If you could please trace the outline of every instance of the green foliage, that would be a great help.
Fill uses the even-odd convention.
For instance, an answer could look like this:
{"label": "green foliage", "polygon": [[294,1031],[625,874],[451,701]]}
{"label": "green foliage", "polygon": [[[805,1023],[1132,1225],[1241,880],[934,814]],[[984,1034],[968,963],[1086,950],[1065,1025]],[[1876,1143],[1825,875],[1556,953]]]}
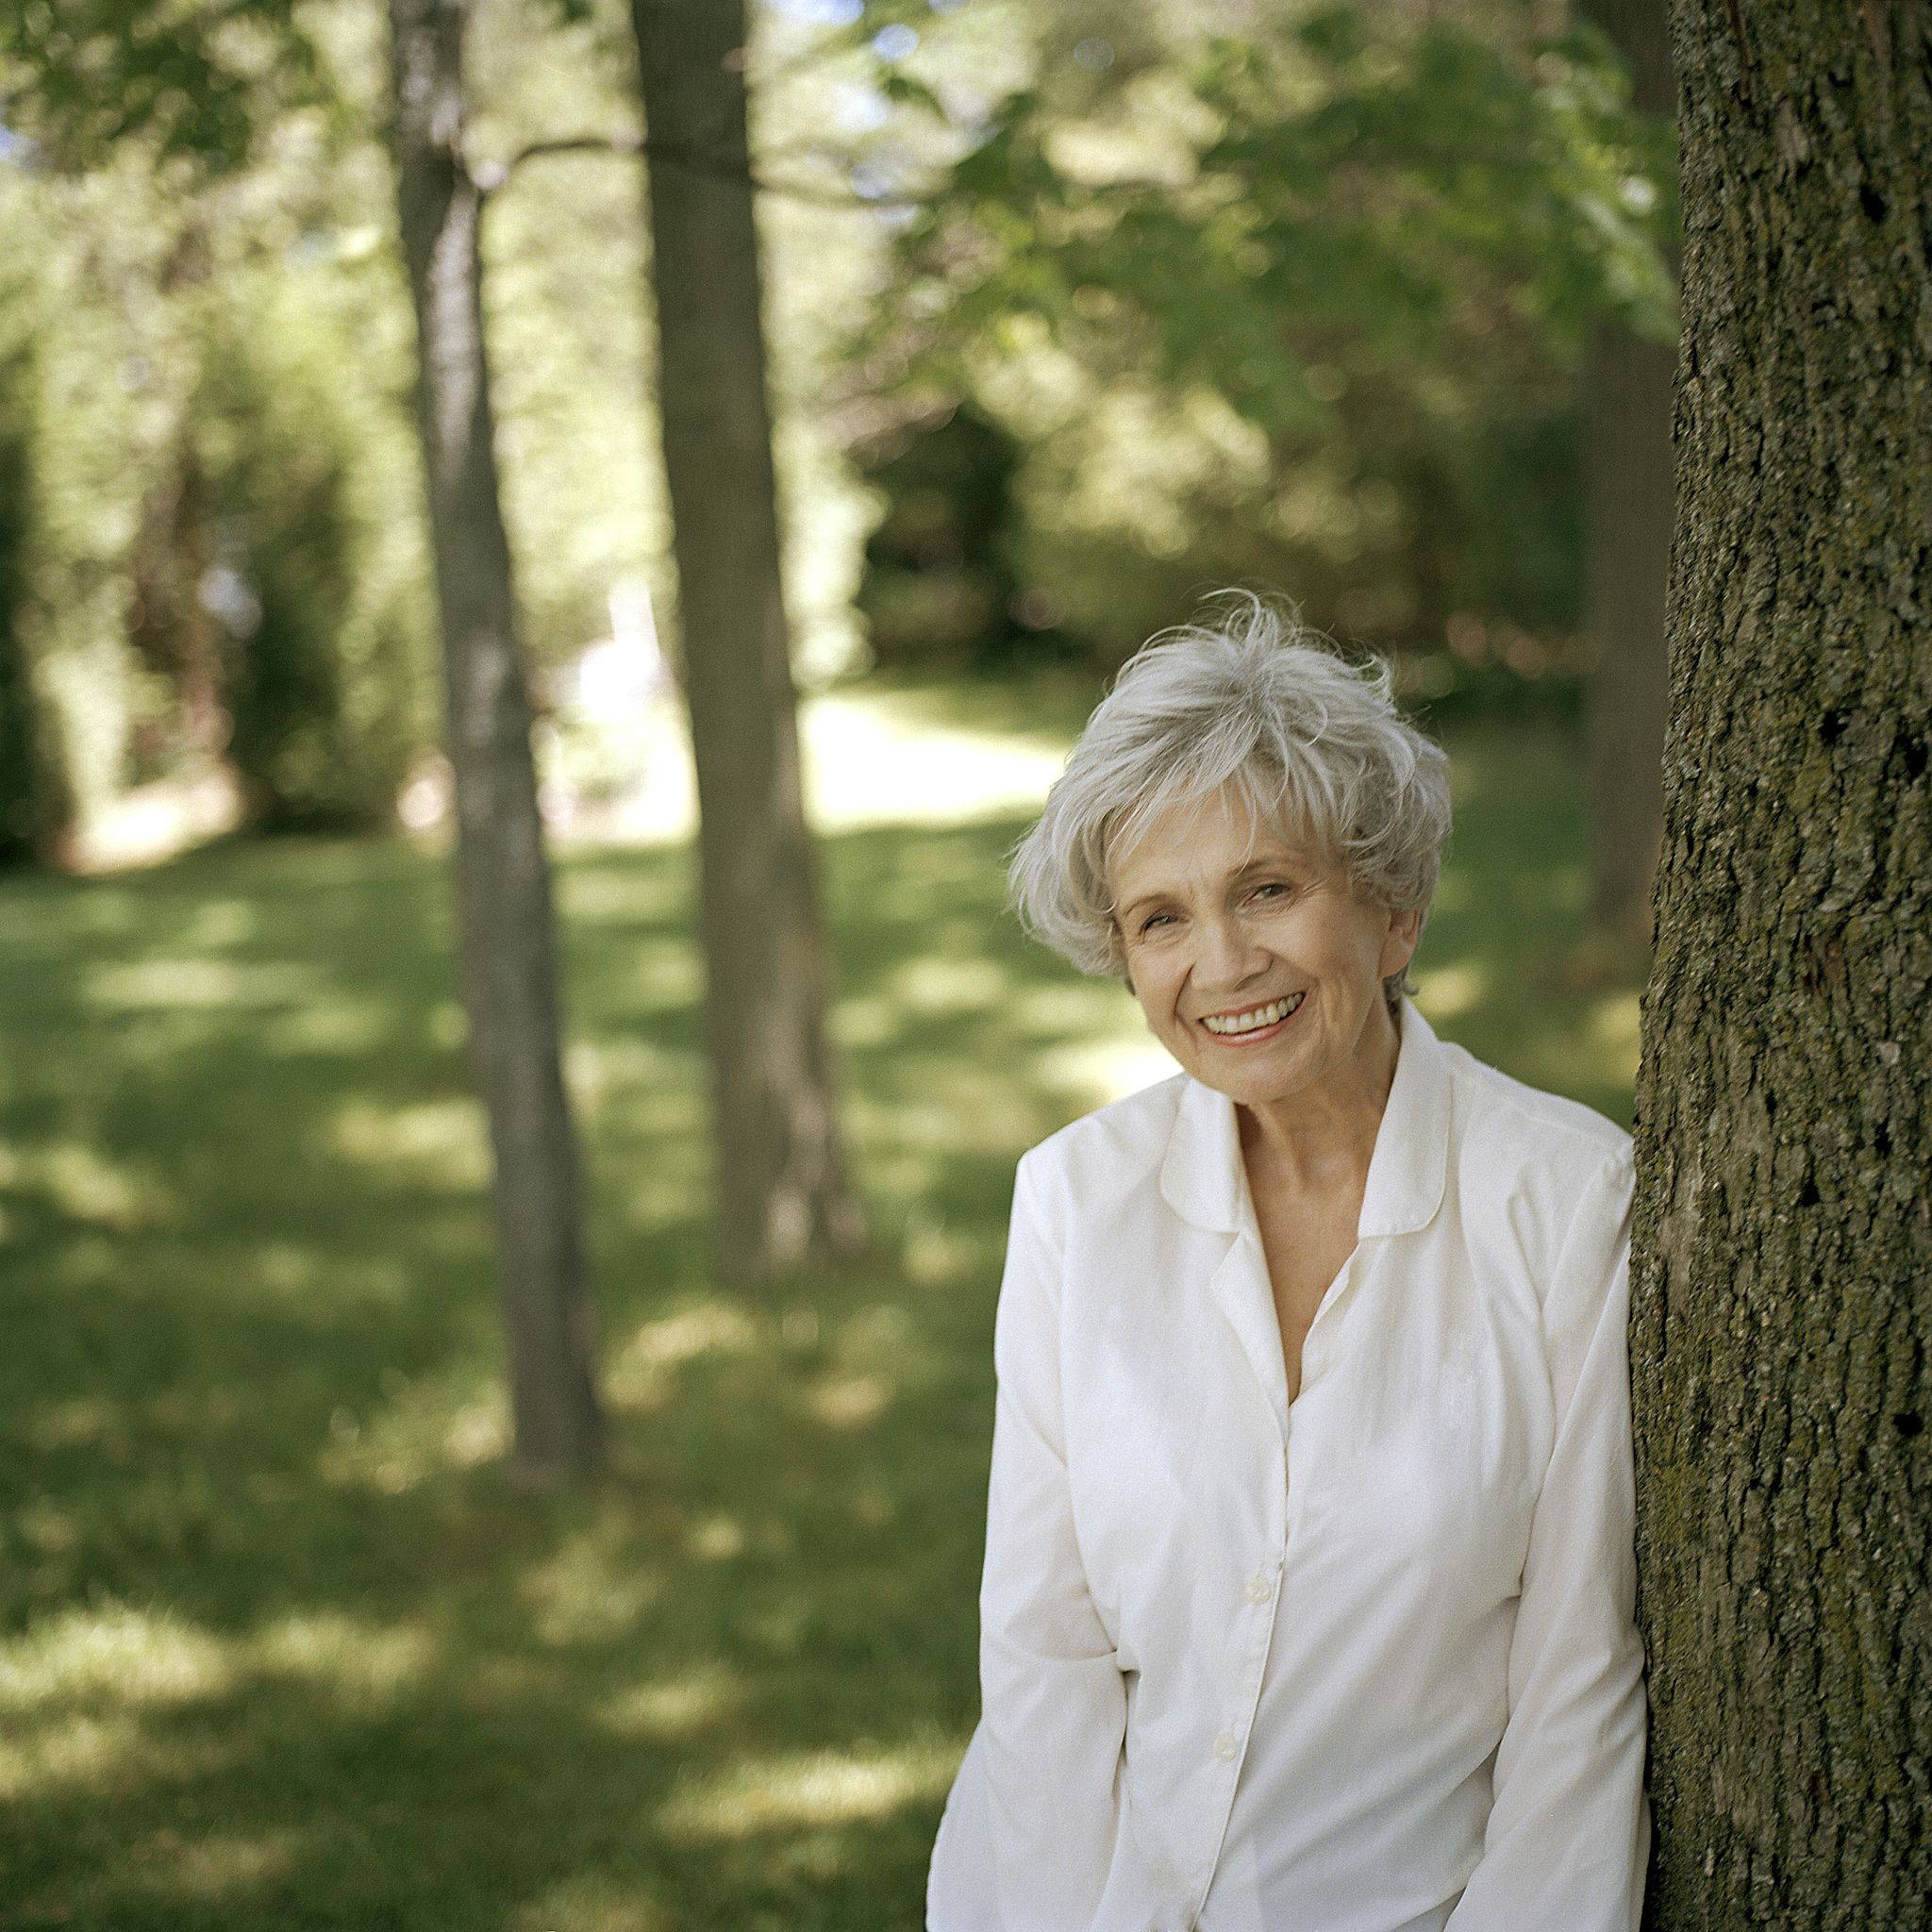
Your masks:
{"label": "green foliage", "polygon": [[856,600],[879,664],[975,660],[982,666],[1006,660],[1039,633],[1028,633],[1010,558],[1016,525],[1012,485],[1018,452],[1012,438],[971,407],[945,411],[939,418],[896,428],[862,456],[861,474],[885,501],[885,513],[866,542],[866,566]]}
{"label": "green foliage", "polygon": [[223,690],[232,727],[226,753],[242,782],[252,819],[263,830],[386,826],[408,764],[423,739],[420,693],[425,644],[406,601],[385,591],[370,564],[382,541],[358,499],[361,425],[343,405],[338,372],[352,354],[350,345],[296,297],[264,280],[241,284],[245,293],[215,328],[192,415],[200,460],[211,481],[214,563],[201,594],[227,633]]}
{"label": "green foliage", "polygon": [[1452,600],[1462,609],[1492,609],[1536,631],[1572,633],[1581,625],[1584,536],[1582,501],[1576,484],[1582,457],[1575,411],[1558,408],[1529,415],[1493,414],[1479,424],[1468,448],[1458,493],[1474,510],[1458,558]]}
{"label": "green foliage", "polygon": [[[598,1493],[551,1506],[518,1497],[501,1478],[500,1344],[491,1302],[485,1125],[470,1092],[445,950],[442,862],[396,841],[230,843],[161,871],[94,883],[22,876],[0,885],[0,1201],[10,1274],[0,1383],[0,1755],[8,1785],[0,1886],[12,1923],[185,1932],[338,1927],[488,1932],[900,1932],[914,1924],[939,1806],[975,1714],[974,1615],[991,1407],[991,1324],[1014,1158],[1098,1097],[1105,1068],[1145,1037],[1121,987],[1078,979],[1020,937],[1002,908],[1003,858],[1020,824],[1012,813],[953,824],[878,824],[824,841],[851,1119],[884,1251],[868,1268],[791,1285],[756,1307],[721,1292],[709,1270],[705,1074],[689,856],[682,848],[567,853],[558,865],[597,1263],[614,1469]],[[1458,837],[1419,960],[1424,1009],[1443,1032],[1515,1073],[1627,1116],[1635,983],[1576,984],[1558,970],[1583,920],[1582,824],[1574,747],[1537,727],[1455,740]],[[1078,701],[981,683],[922,694],[935,735],[1063,747]]]}
{"label": "green foliage", "polygon": [[279,113],[329,102],[326,76],[296,0],[18,0],[0,10],[0,79],[10,130],[28,139],[54,166],[70,172],[97,166],[122,142],[136,136],[164,163],[181,162],[196,172],[218,174],[240,167],[253,154],[261,132]]}
{"label": "green foliage", "polygon": [[[179,58],[230,76],[208,84],[222,115],[247,115],[247,141],[202,139],[214,123],[168,120],[169,101],[139,82],[141,62],[173,58],[153,38],[159,9],[80,8],[24,63],[19,20],[8,27],[21,125],[34,136],[0,172],[0,236],[15,238],[15,269],[0,306],[37,343],[42,375],[32,432],[36,502],[23,618],[44,691],[58,821],[91,822],[131,782],[199,774],[232,737],[252,801],[264,823],[383,823],[404,761],[434,733],[426,701],[420,488],[408,410],[408,313],[398,274],[373,256],[388,213],[389,180],[345,124],[332,62],[358,71],[341,13],[310,8],[298,23],[275,5],[186,10],[180,24]],[[258,648],[239,650],[222,622],[259,605]],[[121,119],[86,118],[73,91],[83,72]],[[332,68],[321,78],[308,25],[330,29]]]}
{"label": "green foliage", "polygon": [[1090,354],[1126,326],[1165,384],[1211,388],[1266,428],[1305,420],[1324,400],[1306,381],[1307,337],[1337,329],[1372,350],[1444,366],[1506,319],[1523,322],[1560,346],[1574,346],[1587,323],[1607,312],[1664,338],[1675,327],[1665,250],[1672,225],[1670,133],[1635,114],[1609,43],[1584,27],[1542,47],[1501,43],[1472,26],[1430,22],[1415,31],[1348,7],[1307,15],[1277,41],[1210,39],[1188,67],[1162,73],[1183,138],[1144,175],[1069,143],[1068,117],[1035,90],[1014,92],[901,235],[900,325],[943,369],[948,347],[1028,314]]}
{"label": "green foliage", "polygon": [[122,785],[136,676],[125,644],[129,589],[124,562],[142,523],[147,450],[166,415],[182,372],[178,344],[154,294],[167,247],[159,196],[142,170],[116,168],[86,182],[66,182],[12,164],[0,166],[0,337],[34,368],[33,381],[11,397],[15,423],[26,444],[28,476],[13,620],[21,647],[31,663],[41,716],[40,828],[52,841],[110,801]]}
{"label": "green foliage", "polygon": [[1418,19],[1406,10],[1333,7],[1281,16],[1239,42],[1184,13],[1162,37],[1144,16],[1071,1],[1037,15],[1032,67],[991,105],[974,97],[936,42],[923,70],[950,100],[953,156],[899,164],[909,202],[893,247],[896,268],[859,344],[888,394],[976,396],[1026,443],[1021,577],[1051,591],[1104,658],[1117,656],[1203,582],[1253,579],[1292,586],[1317,622],[1386,645],[1435,637],[1457,608],[1538,626],[1574,620],[1577,497],[1570,391],[1577,343],[1600,316],[1662,335],[1674,328],[1667,250],[1674,221],[1671,130],[1637,116],[1608,42],[1583,26],[1543,44],[1530,39],[1521,8]]}
{"label": "green foliage", "polygon": [[[1657,308],[1651,250],[1671,190],[1589,37],[1536,47],[1515,4],[1441,9],[1261,9],[1250,46],[1229,45],[1221,0],[1130,8],[1112,0],[875,0],[864,7],[753,7],[749,69],[767,269],[788,595],[808,679],[848,667],[862,649],[853,607],[875,504],[847,459],[933,403],[965,397],[1017,445],[998,601],[1110,661],[1220,581],[1285,585],[1318,623],[1385,647],[1441,636],[1450,617],[1561,628],[1570,605],[1576,487],[1560,473],[1573,413],[1567,350],[1587,313]],[[0,168],[0,225],[38,317],[45,375],[34,447],[39,518],[25,618],[58,752],[51,780],[92,812],[125,781],[179,770],[190,754],[182,658],[143,626],[163,606],[195,625],[202,572],[170,519],[206,349],[264,277],[298,284],[341,404],[337,439],[351,463],[357,628],[388,608],[414,643],[426,620],[418,482],[407,412],[413,349],[407,298],[391,258],[383,8],[360,3],[30,0],[0,20],[8,125],[44,166]],[[650,449],[654,382],[635,160],[586,154],[522,167],[490,202],[483,231],[505,498],[532,656],[541,671],[606,631],[613,587],[647,583],[668,644],[676,642],[666,494]],[[558,133],[635,131],[621,4],[482,8],[470,37],[479,164]],[[890,597],[905,636],[932,588],[906,572]],[[889,58],[873,42],[885,25],[915,30],[916,50]],[[891,627],[876,579],[862,599],[889,656]],[[420,664],[407,700],[428,729]]]}

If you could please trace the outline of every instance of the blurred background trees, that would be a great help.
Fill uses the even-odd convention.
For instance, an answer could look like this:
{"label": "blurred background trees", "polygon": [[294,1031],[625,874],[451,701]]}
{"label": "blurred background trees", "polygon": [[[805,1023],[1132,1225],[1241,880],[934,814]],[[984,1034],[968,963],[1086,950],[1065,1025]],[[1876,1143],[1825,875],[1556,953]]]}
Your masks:
{"label": "blurred background trees", "polygon": [[[1425,7],[1141,9],[1086,0],[943,5],[774,0],[757,10],[748,50],[785,550],[798,671],[809,685],[883,663],[1114,662],[1209,584],[1244,579],[1287,587],[1314,623],[1401,657],[1414,694],[1437,701],[1581,691],[1595,654],[1585,637],[1587,343],[1606,322],[1667,344],[1674,197],[1669,127],[1629,109],[1629,83],[1607,38],[1555,5],[1508,0],[1447,18]],[[353,0],[304,8],[294,37],[276,5],[223,10],[225,58],[195,77],[149,33],[116,101],[83,88],[90,41],[142,10],[97,0],[85,8],[24,8],[8,31],[5,331],[37,371],[13,408],[30,475],[19,620],[47,753],[38,783],[45,836],[86,825],[128,786],[225,760],[260,824],[379,820],[399,774],[433,741],[425,547],[409,498],[408,310],[383,199],[379,17]],[[658,465],[634,162],[589,152],[517,174],[492,215],[489,252],[507,508],[540,684],[609,630],[610,598],[645,590],[676,654],[668,495]],[[615,6],[477,9],[472,146],[480,166],[562,133],[638,137],[625,20]],[[180,152],[192,141],[226,165],[192,182]]]}
{"label": "blurred background trees", "polygon": [[439,622],[448,759],[453,777],[456,951],[473,1070],[489,1120],[498,1293],[508,1345],[513,1465],[524,1478],[546,1486],[589,1474],[604,1459],[576,1126],[563,1072],[563,1027],[553,888],[539,804],[528,672],[503,508],[484,297],[484,190],[469,153],[468,40],[475,14],[471,0],[391,0],[389,137],[400,234],[416,328],[415,411]]}
{"label": "blurred background trees", "polygon": [[746,21],[742,0],[635,0],[633,14],[649,156],[649,199],[663,459],[671,497],[684,673],[699,796],[700,901],[713,1087],[721,1256],[730,1278],[758,1280],[805,1262],[853,1257],[863,1242],[860,1213],[846,1173],[825,1023],[830,974],[804,799],[790,632],[783,592],[758,250],[746,124]]}
{"label": "blurred background trees", "polygon": [[9,104],[0,223],[8,256],[0,335],[29,347],[35,378],[24,403],[31,478],[19,509],[25,539],[17,609],[42,758],[35,818],[43,850],[70,857],[127,792],[158,780],[228,779],[237,818],[260,829],[389,826],[403,773],[431,734],[424,558],[408,448],[396,278],[382,243],[381,183],[310,38],[275,4],[159,30],[145,9],[103,0],[81,8],[15,8],[0,34]]}

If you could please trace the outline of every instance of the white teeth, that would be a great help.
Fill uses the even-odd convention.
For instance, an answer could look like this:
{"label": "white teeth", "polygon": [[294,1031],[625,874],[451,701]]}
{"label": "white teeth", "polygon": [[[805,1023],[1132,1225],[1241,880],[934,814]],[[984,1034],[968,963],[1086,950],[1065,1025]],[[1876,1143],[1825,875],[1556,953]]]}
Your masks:
{"label": "white teeth", "polygon": [[1248,1033],[1277,1023],[1297,1008],[1306,995],[1300,993],[1239,1015],[1227,1016],[1207,1016],[1202,1023],[1210,1032],[1224,1036]]}

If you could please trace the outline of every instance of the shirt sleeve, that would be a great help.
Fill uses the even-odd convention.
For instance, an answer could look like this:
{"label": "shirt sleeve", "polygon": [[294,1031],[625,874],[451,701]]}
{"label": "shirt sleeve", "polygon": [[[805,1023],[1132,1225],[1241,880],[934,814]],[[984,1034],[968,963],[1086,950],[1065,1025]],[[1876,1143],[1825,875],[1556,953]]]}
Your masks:
{"label": "shirt sleeve", "polygon": [[1626,1336],[1631,1177],[1628,1151],[1620,1151],[1584,1191],[1545,1296],[1545,1337],[1556,1418],[1553,1450],[1533,1519],[1508,1664],[1509,1713],[1493,1767],[1493,1799],[1482,1853],[1446,1932],[1637,1932],[1651,1828],[1642,1782],[1647,1730],[1641,1644],[1635,1624],[1634,1493]]}
{"label": "shirt sleeve", "polygon": [[997,1388],[981,1609],[982,1746],[999,1932],[1087,1932],[1102,1900],[1119,1826],[1118,1779],[1126,1717],[1124,1674],[1090,1591],[1074,1528],[1061,1385],[1061,1248],[1051,1231],[1030,1156],[1018,1176],[995,1331]]}

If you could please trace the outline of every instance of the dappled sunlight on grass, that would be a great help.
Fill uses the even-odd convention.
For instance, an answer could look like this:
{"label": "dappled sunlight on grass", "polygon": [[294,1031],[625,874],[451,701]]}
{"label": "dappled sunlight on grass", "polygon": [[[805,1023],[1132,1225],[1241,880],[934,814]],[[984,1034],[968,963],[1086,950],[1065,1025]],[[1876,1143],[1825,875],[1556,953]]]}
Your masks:
{"label": "dappled sunlight on grass", "polygon": [[1064,763],[1064,747],[1015,730],[948,731],[902,697],[831,693],[809,700],[802,709],[802,732],[809,796],[815,823],[829,833],[882,824],[958,824],[1037,808]]}
{"label": "dappled sunlight on grass", "polygon": [[899,1229],[900,1269],[907,1282],[928,1289],[953,1281],[982,1279],[998,1258],[999,1241],[982,1224],[950,1224],[941,1209],[916,1199],[905,1211]]}
{"label": "dappled sunlight on grass", "polygon": [[531,1630],[539,1642],[552,1646],[612,1642],[635,1632],[663,1589],[662,1581],[629,1544],[622,1524],[607,1524],[575,1533],[543,1559],[527,1567],[518,1582],[518,1600],[529,1615]]}
{"label": "dappled sunlight on grass", "polygon": [[262,938],[262,915],[258,906],[243,898],[209,898],[197,905],[181,927],[180,943],[194,955],[249,945]]}
{"label": "dappled sunlight on grass", "polygon": [[738,1715],[743,1702],[743,1689],[736,1674],[717,1664],[701,1664],[674,1676],[654,1679],[620,1690],[608,1700],[600,1713],[601,1721],[617,1735],[668,1742],[686,1740]]}
{"label": "dappled sunlight on grass", "polygon": [[499,1462],[510,1443],[508,1402],[493,1348],[459,1354],[412,1375],[388,1365],[379,1372],[374,1398],[332,1408],[313,1464],[316,1474],[332,1487],[400,1495],[423,1484]]}
{"label": "dappled sunlight on grass", "polygon": [[808,1395],[808,1405],[814,1417],[828,1427],[843,1430],[867,1427],[878,1421],[891,1404],[893,1391],[885,1380],[870,1374],[826,1378],[813,1385]]}
{"label": "dappled sunlight on grass", "polygon": [[651,1090],[656,1109],[650,1123],[654,1130],[673,1130],[680,1124],[700,1133],[705,1124],[705,1093],[702,1063],[694,1050],[671,1050],[642,1036],[572,1041],[567,1048],[566,1070],[574,1096],[594,1110],[612,1098],[629,1104],[640,1090]]}
{"label": "dappled sunlight on grass", "polygon": [[[1091,692],[1074,684],[1058,685],[1043,720],[994,691],[974,718],[954,721],[930,691],[876,686],[808,694],[798,706],[807,805],[817,828],[830,834],[882,824],[958,824],[1035,808],[1063,765],[1071,718]],[[690,838],[696,824],[696,795],[688,730],[678,699],[668,695],[652,703],[641,735],[641,777],[626,799],[593,813],[582,827],[560,831],[562,848],[592,851],[615,839],[649,844],[677,843]],[[579,896],[565,894],[566,909],[594,918],[614,903],[607,886]]]}
{"label": "dappled sunlight on grass", "polygon": [[118,1707],[100,1712],[63,1713],[55,1721],[11,1724],[0,1740],[0,1797],[13,1804],[33,1797],[71,1795],[94,1800],[124,1796],[148,1781],[185,1780],[219,1771],[233,1755],[220,1740],[205,1740],[197,1749],[185,1750],[155,1735],[135,1711]]}
{"label": "dappled sunlight on grass", "polygon": [[700,1563],[715,1564],[727,1562],[743,1555],[748,1547],[748,1538],[742,1523],[731,1514],[711,1513],[691,1524],[683,1544],[687,1555]]}
{"label": "dappled sunlight on grass", "polygon": [[1417,989],[1416,1003],[1438,1030],[1478,1007],[1490,992],[1490,978],[1486,967],[1480,960],[1465,959],[1431,968],[1418,968],[1412,976]]}
{"label": "dappled sunlight on grass", "polygon": [[227,1688],[232,1676],[226,1646],[164,1611],[143,1612],[117,1606],[96,1612],[71,1609],[48,1620],[25,1638],[0,1648],[0,1709],[18,1716],[57,1700],[110,1700],[124,1707],[178,1703],[210,1695]]}
{"label": "dappled sunlight on grass", "polygon": [[97,967],[84,976],[84,998],[104,1014],[153,1008],[214,1008],[294,1006],[327,995],[326,976],[297,962],[252,963],[203,956],[149,959]]}
{"label": "dappled sunlight on grass", "polygon": [[144,1836],[128,1848],[131,1860],[153,1869],[167,1890],[214,1905],[232,1904],[237,1893],[258,1889],[290,1874],[301,1853],[315,1840],[316,1832],[287,1827],[257,1836],[214,1832],[192,1840],[167,1828]]}
{"label": "dappled sunlight on grass", "polygon": [[21,1425],[22,1439],[34,1450],[43,1452],[74,1447],[99,1447],[126,1442],[126,1420],[121,1405],[95,1397],[80,1397],[59,1401],[30,1413]]}
{"label": "dappled sunlight on grass", "polygon": [[1101,1107],[1174,1075],[1179,1069],[1171,1056],[1141,1030],[1119,1038],[1079,1042],[1044,1049],[1034,1057],[1035,1074],[1060,1089],[1084,1096],[1088,1107]]}
{"label": "dappled sunlight on grass", "polygon": [[1637,1071],[1641,1041],[1641,995],[1635,991],[1620,991],[1598,999],[1591,1009],[1589,1020],[1589,1038],[1605,1055],[1614,1057],[1614,1064],[1633,1084]]}
{"label": "dappled sunlight on grass", "polygon": [[733,1305],[715,1300],[640,1324],[606,1356],[606,1390],[612,1404],[628,1408],[652,1408],[659,1406],[667,1394],[673,1370],[702,1356],[744,1354],[756,1345],[758,1332],[748,1315]]}
{"label": "dappled sunlight on grass", "polygon": [[231,1762],[238,1745],[219,1729],[191,1724],[197,1710],[224,1708],[269,1682],[307,1679],[316,1684],[338,1711],[387,1708],[420,1677],[438,1651],[433,1639],[420,1627],[366,1624],[338,1612],[296,1613],[242,1634],[194,1627],[174,1613],[108,1603],[96,1610],[70,1609],[0,1646],[0,1791],[18,1798],[71,1788],[107,1792],[207,1775]]}
{"label": "dappled sunlight on grass", "polygon": [[1011,1146],[1016,1137],[1025,1136],[1032,1115],[1026,1096],[1015,1096],[1012,1076],[994,1067],[974,1065],[952,1069],[948,1078],[935,1071],[923,1094],[895,1101],[883,1110],[864,1107],[855,1110],[862,1130],[869,1121],[875,1131],[888,1132],[907,1151],[951,1149],[958,1152],[1000,1150]]}
{"label": "dappled sunlight on grass", "polygon": [[658,1813],[656,1825],[672,1836],[703,1840],[732,1839],[768,1831],[774,1825],[835,1824],[880,1818],[910,1804],[942,1797],[957,1766],[957,1754],[949,1742],[866,1754],[820,1752],[757,1758],[735,1765],[709,1778],[695,1782]]}
{"label": "dappled sunlight on grass", "polygon": [[330,1132],[331,1148],[344,1159],[370,1168],[386,1186],[428,1187],[469,1194],[486,1186],[489,1178],[487,1127],[480,1105],[466,1095],[406,1105],[380,1105],[358,1097],[338,1109]]}
{"label": "dappled sunlight on grass", "polygon": [[387,1040],[391,1023],[389,1015],[375,1002],[353,1002],[338,997],[274,1014],[264,1020],[258,1041],[262,1056],[273,1060],[308,1056],[353,1058],[379,1050]]}
{"label": "dappled sunlight on grass", "polygon": [[242,1646],[250,1668],[257,1673],[313,1679],[340,1705],[381,1706],[422,1679],[441,1655],[434,1634],[418,1624],[376,1624],[334,1610],[304,1611],[269,1622]]}
{"label": "dappled sunlight on grass", "polygon": [[[690,908],[689,881],[682,875],[684,868],[642,868],[615,859],[604,863],[579,854],[561,872],[558,884],[558,910],[574,928],[661,926],[685,918]],[[650,957],[659,970],[686,978],[682,992],[696,992],[695,957],[683,947],[661,943],[651,950]],[[680,990],[674,981],[666,986],[673,994]]]}
{"label": "dappled sunlight on grass", "polygon": [[922,1019],[953,1013],[982,1011],[1001,1007],[1010,989],[1007,977],[993,961],[985,958],[935,957],[909,958],[899,967],[877,995],[889,1008],[915,1024]]}
{"label": "dappled sunlight on grass", "polygon": [[634,1885],[592,1875],[578,1874],[560,1880],[516,1911],[510,1923],[514,1932],[668,1932],[674,1923],[661,1909],[638,1894]]}
{"label": "dappled sunlight on grass", "polygon": [[664,1009],[684,1008],[695,1004],[702,992],[702,972],[697,953],[682,934],[676,941],[625,946],[617,963],[625,995],[640,1009]]}
{"label": "dappled sunlight on grass", "polygon": [[165,1225],[175,1219],[175,1199],[151,1164],[126,1157],[116,1158],[90,1141],[59,1137],[27,1148],[0,1147],[0,1187],[22,1194],[38,1190],[56,1212],[75,1223],[119,1231]]}
{"label": "dappled sunlight on grass", "polygon": [[247,1293],[310,1308],[323,1297],[333,1309],[368,1301],[397,1301],[410,1291],[410,1274],[401,1256],[359,1256],[348,1259],[321,1243],[300,1244],[273,1239],[256,1245],[246,1258],[245,1276]]}

